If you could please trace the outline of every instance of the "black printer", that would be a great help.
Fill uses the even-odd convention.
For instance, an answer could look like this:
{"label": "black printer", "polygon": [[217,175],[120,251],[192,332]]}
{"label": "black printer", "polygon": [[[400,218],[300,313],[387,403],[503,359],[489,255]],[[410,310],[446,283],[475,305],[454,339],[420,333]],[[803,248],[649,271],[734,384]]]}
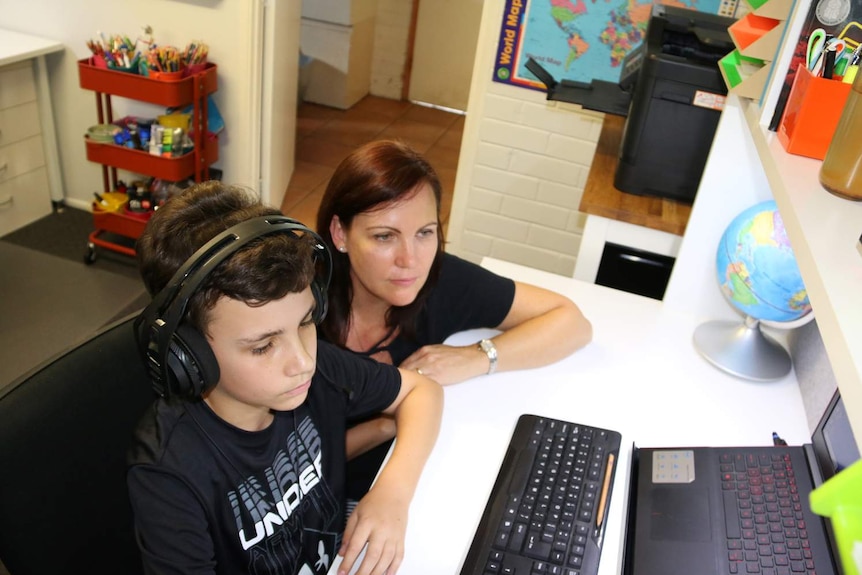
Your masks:
{"label": "black printer", "polygon": [[665,197],[689,203],[694,199],[720,116],[727,90],[718,66],[718,61],[735,48],[727,30],[734,20],[723,16],[663,5],[654,5],[647,27],[646,37],[640,48],[628,55],[623,65],[624,73],[619,82],[624,89],[629,82],[633,91],[623,133],[614,185],[618,189],[632,194]]}

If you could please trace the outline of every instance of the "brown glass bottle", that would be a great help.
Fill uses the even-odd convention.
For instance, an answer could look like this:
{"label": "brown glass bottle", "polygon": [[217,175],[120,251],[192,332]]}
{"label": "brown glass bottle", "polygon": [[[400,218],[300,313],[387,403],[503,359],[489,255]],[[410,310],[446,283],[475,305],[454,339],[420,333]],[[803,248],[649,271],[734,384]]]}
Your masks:
{"label": "brown glass bottle", "polygon": [[856,77],[842,113],[841,117],[820,170],[819,179],[822,186],[828,191],[843,198],[862,202],[862,73],[858,73]]}

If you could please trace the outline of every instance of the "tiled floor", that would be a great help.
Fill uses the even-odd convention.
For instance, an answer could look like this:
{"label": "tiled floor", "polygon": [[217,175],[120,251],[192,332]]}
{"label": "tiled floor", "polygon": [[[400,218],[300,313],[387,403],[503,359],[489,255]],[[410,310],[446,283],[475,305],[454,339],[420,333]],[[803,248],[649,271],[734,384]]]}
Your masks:
{"label": "tiled floor", "polygon": [[465,116],[407,102],[367,96],[347,111],[305,102],[300,105],[297,116],[296,159],[295,169],[281,207],[285,214],[314,227],[320,201],[331,174],[343,158],[360,145],[376,139],[399,139],[411,145],[426,157],[438,173],[443,189],[441,216],[444,232],[448,221]]}

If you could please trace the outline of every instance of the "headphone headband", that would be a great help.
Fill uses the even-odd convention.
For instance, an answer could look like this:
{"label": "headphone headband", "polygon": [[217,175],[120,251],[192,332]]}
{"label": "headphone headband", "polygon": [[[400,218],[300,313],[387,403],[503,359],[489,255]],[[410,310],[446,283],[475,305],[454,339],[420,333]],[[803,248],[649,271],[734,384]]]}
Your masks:
{"label": "headphone headband", "polygon": [[[332,264],[329,252],[320,236],[297,220],[280,215],[270,215],[252,218],[237,224],[218,234],[193,253],[175,273],[169,282],[152,300],[135,322],[135,332],[140,350],[151,376],[155,390],[163,397],[171,394],[171,375],[177,376],[169,367],[169,357],[174,350],[178,331],[187,310],[188,303],[212,271],[228,258],[250,242],[264,236],[279,233],[285,233],[297,238],[308,235],[313,239],[313,247],[316,261],[323,263],[322,277],[315,276],[312,287],[316,302],[315,321],[319,323],[325,315],[327,305],[326,292],[332,272]],[[185,362],[187,358],[183,356],[178,361]],[[216,382],[205,382],[211,385]]]}

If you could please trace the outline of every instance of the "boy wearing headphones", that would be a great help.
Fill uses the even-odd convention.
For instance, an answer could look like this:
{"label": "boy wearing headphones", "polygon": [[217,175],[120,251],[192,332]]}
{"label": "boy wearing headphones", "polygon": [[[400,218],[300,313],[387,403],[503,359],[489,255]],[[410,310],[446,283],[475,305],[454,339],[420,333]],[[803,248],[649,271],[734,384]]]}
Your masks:
{"label": "boy wearing headphones", "polygon": [[[442,389],[424,377],[342,351],[317,339],[316,326],[325,313],[330,257],[317,234],[262,204],[247,191],[206,181],[171,199],[152,216],[136,246],[141,273],[153,300],[136,321],[137,338],[159,397],[140,422],[130,456],[128,484],[145,572],[196,574],[324,574],[338,554],[344,557],[338,573],[348,573],[367,543],[360,575],[394,575],[402,559],[408,508],[420,473],[436,439],[442,408]],[[376,483],[345,522],[345,442],[346,420],[380,412],[395,416],[398,440]]]}

